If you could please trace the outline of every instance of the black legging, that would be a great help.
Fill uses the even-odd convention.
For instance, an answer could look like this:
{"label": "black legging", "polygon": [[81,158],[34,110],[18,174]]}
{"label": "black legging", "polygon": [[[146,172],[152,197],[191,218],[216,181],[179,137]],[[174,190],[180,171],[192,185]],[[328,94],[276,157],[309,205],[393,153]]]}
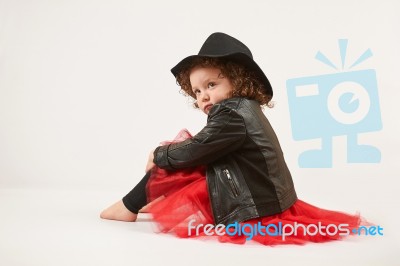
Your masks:
{"label": "black legging", "polygon": [[147,204],[146,185],[149,179],[150,175],[150,171],[149,170],[146,174],[138,184],[125,196],[124,196],[122,200],[126,208],[130,211],[136,214],[138,214],[139,210]]}

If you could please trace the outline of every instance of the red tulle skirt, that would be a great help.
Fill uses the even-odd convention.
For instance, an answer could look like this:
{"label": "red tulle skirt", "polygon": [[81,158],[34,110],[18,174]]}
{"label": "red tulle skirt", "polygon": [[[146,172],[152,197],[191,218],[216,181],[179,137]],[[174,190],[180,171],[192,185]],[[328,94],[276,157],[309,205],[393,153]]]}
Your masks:
{"label": "red tulle skirt", "polygon": [[[201,166],[170,172],[154,166],[147,187],[148,200],[150,203],[148,209],[157,225],[160,232],[171,233],[183,238],[194,237],[215,237],[221,242],[227,242],[239,244],[243,244],[250,240],[256,241],[265,245],[294,244],[304,244],[308,242],[323,242],[340,239],[347,235],[355,233],[359,225],[367,225],[368,223],[361,219],[360,215],[352,215],[341,212],[328,210],[317,207],[298,199],[290,208],[279,214],[262,217],[226,226],[220,225],[215,227],[208,193],[205,175],[205,166]],[[179,141],[191,137],[189,132],[182,130],[173,142]]]}

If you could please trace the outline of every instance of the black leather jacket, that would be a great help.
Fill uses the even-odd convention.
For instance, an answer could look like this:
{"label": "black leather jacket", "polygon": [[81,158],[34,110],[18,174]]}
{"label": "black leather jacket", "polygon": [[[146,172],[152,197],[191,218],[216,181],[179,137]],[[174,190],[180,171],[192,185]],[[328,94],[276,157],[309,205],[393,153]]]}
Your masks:
{"label": "black leather jacket", "polygon": [[257,101],[238,97],[224,100],[212,107],[208,115],[207,124],[201,131],[192,138],[179,143],[156,147],[154,154],[154,163],[161,168],[170,170],[201,165],[207,165],[206,177],[215,224],[227,224],[280,213],[292,206],[297,199],[291,175],[287,166],[277,137],[269,122],[263,113]]}

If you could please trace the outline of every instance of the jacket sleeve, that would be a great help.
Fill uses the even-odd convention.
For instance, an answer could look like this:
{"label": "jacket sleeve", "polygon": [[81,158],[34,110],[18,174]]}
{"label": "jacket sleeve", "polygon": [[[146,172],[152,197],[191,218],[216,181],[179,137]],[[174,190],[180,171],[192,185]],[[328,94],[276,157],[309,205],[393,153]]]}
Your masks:
{"label": "jacket sleeve", "polygon": [[170,170],[208,164],[233,151],[241,146],[246,136],[246,128],[242,116],[235,111],[219,104],[208,118],[207,125],[201,131],[192,138],[181,142],[157,147],[154,152],[154,163],[161,168]]}

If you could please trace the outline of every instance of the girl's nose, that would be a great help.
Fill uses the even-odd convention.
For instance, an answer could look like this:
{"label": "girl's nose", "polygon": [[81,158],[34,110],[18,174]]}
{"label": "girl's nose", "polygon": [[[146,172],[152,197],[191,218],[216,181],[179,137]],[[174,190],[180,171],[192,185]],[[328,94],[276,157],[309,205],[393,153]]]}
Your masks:
{"label": "girl's nose", "polygon": [[202,95],[202,101],[208,101],[209,100],[209,96],[207,92],[204,92]]}

